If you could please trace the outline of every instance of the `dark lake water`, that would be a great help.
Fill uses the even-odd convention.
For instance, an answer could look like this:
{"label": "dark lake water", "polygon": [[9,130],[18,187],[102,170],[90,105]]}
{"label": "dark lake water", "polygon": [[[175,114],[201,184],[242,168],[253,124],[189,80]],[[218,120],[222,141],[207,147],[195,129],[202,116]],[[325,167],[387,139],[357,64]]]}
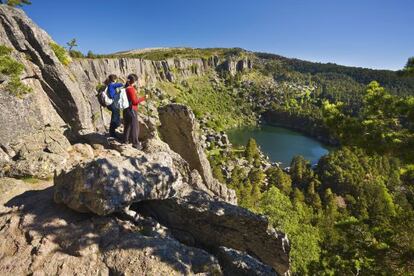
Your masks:
{"label": "dark lake water", "polygon": [[230,141],[235,145],[246,145],[249,138],[251,137],[255,139],[262,150],[274,162],[282,162],[281,166],[284,167],[290,166],[291,159],[296,155],[302,155],[305,159],[309,160],[312,164],[316,164],[320,157],[328,153],[330,149],[314,139],[297,132],[285,128],[265,125],[264,126],[239,128],[227,131]]}

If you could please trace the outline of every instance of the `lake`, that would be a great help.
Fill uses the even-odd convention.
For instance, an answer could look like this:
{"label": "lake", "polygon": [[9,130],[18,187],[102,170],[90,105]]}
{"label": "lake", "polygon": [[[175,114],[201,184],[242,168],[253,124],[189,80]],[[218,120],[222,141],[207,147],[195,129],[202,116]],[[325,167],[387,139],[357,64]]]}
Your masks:
{"label": "lake", "polygon": [[281,127],[264,125],[257,127],[247,127],[234,129],[227,131],[230,141],[235,145],[246,145],[249,138],[254,138],[264,153],[267,154],[272,162],[282,162],[281,166],[286,167],[290,166],[291,159],[296,155],[301,155],[313,164],[317,163],[320,157],[328,153],[329,151],[328,147],[313,139],[298,132]]}

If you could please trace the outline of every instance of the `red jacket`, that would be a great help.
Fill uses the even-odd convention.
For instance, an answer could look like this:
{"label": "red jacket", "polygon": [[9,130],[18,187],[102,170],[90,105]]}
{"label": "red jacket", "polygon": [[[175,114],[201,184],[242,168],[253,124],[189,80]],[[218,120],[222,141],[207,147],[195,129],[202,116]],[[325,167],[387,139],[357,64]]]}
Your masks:
{"label": "red jacket", "polygon": [[141,97],[139,98],[137,97],[137,93],[136,89],[132,86],[130,86],[126,88],[126,91],[128,99],[131,105],[133,110],[138,111],[138,104],[144,101],[145,101],[145,97]]}

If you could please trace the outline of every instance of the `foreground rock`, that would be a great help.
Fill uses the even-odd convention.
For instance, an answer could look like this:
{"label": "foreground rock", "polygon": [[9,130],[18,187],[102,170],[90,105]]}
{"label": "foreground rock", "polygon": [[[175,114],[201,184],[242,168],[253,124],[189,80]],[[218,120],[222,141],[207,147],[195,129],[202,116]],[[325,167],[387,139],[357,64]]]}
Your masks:
{"label": "foreground rock", "polygon": [[69,157],[68,151],[72,148],[67,138],[63,134],[61,129],[48,126],[28,134],[21,136],[9,144],[3,145],[4,151],[7,155],[9,159],[3,159],[3,163],[1,165],[3,175],[11,177],[34,177],[44,179],[50,178],[56,169],[61,169],[67,165]]}
{"label": "foreground rock", "polygon": [[285,234],[277,232],[270,227],[266,218],[255,214],[243,208],[229,204],[225,202],[212,200],[209,196],[201,192],[193,192],[189,195],[182,198],[171,198],[163,200],[158,200],[146,201],[132,206],[132,208],[150,215],[157,219],[161,223],[169,228],[177,239],[189,245],[203,248],[207,248],[213,251],[218,251],[220,246],[223,246],[248,253],[274,268],[281,276],[289,271],[289,254],[290,248],[288,240]]}
{"label": "foreground rock", "polygon": [[221,266],[225,275],[243,275],[250,276],[263,275],[263,276],[278,275],[271,267],[264,264],[260,262],[254,258],[242,252],[224,247],[220,247],[219,250],[218,257],[220,261]]}
{"label": "foreground rock", "polygon": [[97,158],[88,163],[83,163],[68,171],[65,171],[55,177],[54,181],[55,185],[55,201],[59,203],[64,203],[72,209],[82,212],[92,212],[99,215],[105,215],[120,211],[135,202],[152,199],[161,199],[180,195],[190,188],[188,185],[182,182],[181,174],[173,169],[174,165],[171,157],[163,152],[156,155],[147,155],[142,152],[140,156],[132,157],[116,156],[104,158]]}
{"label": "foreground rock", "polygon": [[187,275],[201,273],[208,275],[214,275],[221,274],[217,259],[203,250],[186,246],[167,236],[162,238],[140,233],[147,233],[143,226],[119,219],[115,217],[101,217],[94,215],[80,214],[53,202],[53,188],[48,188],[43,190],[27,192],[8,201],[7,207],[0,206],[0,275]]}
{"label": "foreground rock", "polygon": [[265,267],[261,262],[269,265],[280,274],[286,273],[289,268],[289,244],[284,234],[276,232],[268,226],[268,221],[263,217],[256,215],[245,209],[226,202],[213,194],[204,184],[202,179],[196,170],[191,171],[187,162],[176,153],[172,152],[165,143],[156,139],[149,139],[146,144],[146,152],[139,151],[126,145],[111,143],[111,147],[117,150],[108,150],[101,152],[101,157],[80,164],[71,169],[65,170],[55,177],[55,192],[54,197],[56,202],[65,204],[72,209],[81,212],[90,212],[100,215],[107,215],[122,212],[134,220],[140,214],[153,217],[157,221],[166,226],[174,238],[189,246],[193,246],[207,251],[218,256],[220,246],[241,251],[236,260],[230,261],[235,255],[230,255],[226,258],[220,257],[220,264],[225,261],[227,268],[234,267],[235,271],[239,271],[237,263],[242,262],[248,264],[246,271],[250,271],[250,267]]}
{"label": "foreground rock", "polygon": [[202,177],[206,185],[213,193],[231,203],[236,204],[237,200],[234,190],[229,189],[213,177],[210,165],[199,138],[197,132],[198,127],[193,112],[187,106],[180,104],[169,104],[160,108],[159,109],[159,116],[161,123],[160,132],[163,140],[170,146],[172,150],[180,154],[188,163],[191,169],[194,169],[198,171]]}
{"label": "foreground rock", "polygon": [[21,194],[27,191],[40,190],[44,189],[50,185],[50,183],[33,179],[28,179],[25,181],[12,178],[0,178],[0,206],[2,206],[8,202],[12,198]]}

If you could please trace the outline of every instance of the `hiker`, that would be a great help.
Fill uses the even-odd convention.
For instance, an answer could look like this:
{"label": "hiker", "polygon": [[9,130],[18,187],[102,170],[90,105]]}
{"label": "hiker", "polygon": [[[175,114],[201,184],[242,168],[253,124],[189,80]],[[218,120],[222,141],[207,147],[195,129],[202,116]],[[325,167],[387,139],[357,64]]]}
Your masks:
{"label": "hiker", "polygon": [[[109,136],[112,137],[117,138],[116,135],[116,129],[120,126],[121,122],[120,117],[120,110],[116,107],[114,101],[112,104],[108,106],[108,108],[111,112],[111,119],[109,131]],[[117,82],[117,76],[113,74],[110,74],[105,82],[105,83],[108,87],[108,96],[112,99],[114,99],[116,95],[117,91],[118,88],[122,88],[123,84]]]}
{"label": "hiker", "polygon": [[130,74],[127,79],[127,82],[125,86],[128,99],[130,106],[123,111],[124,125],[124,143],[132,143],[133,147],[138,149],[142,149],[138,139],[139,135],[138,110],[138,104],[146,100],[149,97],[146,95],[143,97],[137,98],[137,92],[134,86],[138,80],[138,76],[135,74]]}

